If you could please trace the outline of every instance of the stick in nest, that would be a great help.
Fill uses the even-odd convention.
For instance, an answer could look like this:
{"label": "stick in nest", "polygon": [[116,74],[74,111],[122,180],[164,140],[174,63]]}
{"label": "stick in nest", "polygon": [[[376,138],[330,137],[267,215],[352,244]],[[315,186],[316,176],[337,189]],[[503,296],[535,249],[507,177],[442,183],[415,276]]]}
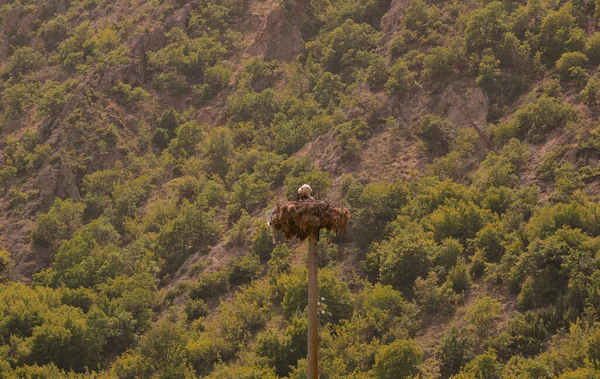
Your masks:
{"label": "stick in nest", "polygon": [[296,237],[302,240],[307,238],[311,229],[320,229],[324,228],[331,231],[338,232],[344,230],[350,216],[349,210],[344,207],[336,206],[328,202],[317,200],[306,200],[295,202],[283,201],[277,204],[272,219],[271,223],[274,229],[282,231],[288,239]]}

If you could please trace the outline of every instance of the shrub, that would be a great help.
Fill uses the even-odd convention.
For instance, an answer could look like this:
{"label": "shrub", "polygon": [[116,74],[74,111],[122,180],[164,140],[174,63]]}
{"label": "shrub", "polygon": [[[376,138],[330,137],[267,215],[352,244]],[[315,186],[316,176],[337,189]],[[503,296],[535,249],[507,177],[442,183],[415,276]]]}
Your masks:
{"label": "shrub", "polygon": [[474,343],[467,332],[463,329],[460,330],[455,327],[453,327],[445,333],[435,351],[435,357],[440,363],[440,375],[444,378],[448,378],[458,374],[462,367],[473,358],[473,351]]}
{"label": "shrub", "polygon": [[355,118],[354,120],[337,125],[336,128],[337,135],[336,140],[342,151],[342,159],[353,159],[360,158],[362,151],[362,145],[360,141],[367,138],[369,134],[368,130],[368,126],[366,122]]}
{"label": "shrub", "polygon": [[542,21],[539,34],[541,50],[550,62],[556,61],[564,52],[571,51],[581,51],[585,45],[585,33],[582,29],[578,27],[575,17],[570,14],[568,6],[563,6],[559,11],[550,11]]}
{"label": "shrub", "polygon": [[588,62],[588,58],[583,53],[579,52],[565,52],[556,63],[556,69],[562,80],[567,80],[573,78],[574,72],[576,76],[577,71],[576,68],[585,68]]}
{"label": "shrub", "polygon": [[175,219],[164,225],[161,229],[156,242],[157,254],[166,261],[166,272],[173,272],[186,260],[189,255],[198,252],[206,252],[211,244],[217,241],[221,233],[221,227],[215,218],[212,212],[207,212],[201,209],[196,205],[184,201],[179,214]]}
{"label": "shrub", "polygon": [[196,85],[192,87],[193,96],[197,102],[201,104],[209,100],[216,95],[219,91],[228,86],[232,74],[232,70],[227,64],[217,64],[217,65],[207,68],[204,74],[204,83],[200,85]]}
{"label": "shrub", "polygon": [[514,120],[506,124],[511,125],[516,136],[525,136],[535,143],[538,143],[544,140],[547,134],[555,128],[562,127],[568,122],[577,119],[577,113],[571,106],[557,99],[543,95],[535,102],[527,105],[517,111]]}
{"label": "shrub", "polygon": [[259,259],[256,255],[248,254],[240,259],[236,259],[234,262],[229,265],[229,280],[231,284],[236,285],[248,284],[254,279],[258,277],[262,270],[262,266]]}
{"label": "shrub", "polygon": [[132,87],[131,84],[127,84],[120,81],[114,88],[113,86],[112,92],[117,95],[121,103],[126,105],[130,105],[144,100],[150,96],[148,92],[141,87]]}
{"label": "shrub", "polygon": [[6,275],[8,271],[9,270],[14,266],[14,262],[11,257],[10,253],[4,250],[0,250],[0,278]]}
{"label": "shrub", "polygon": [[343,24],[326,34],[322,34],[315,40],[307,44],[306,48],[308,52],[319,59],[326,71],[340,74],[344,80],[351,79],[359,68],[367,68],[373,57],[372,52],[376,47],[381,35],[377,32],[368,24],[358,24],[351,20],[346,20]]}
{"label": "shrub", "polygon": [[596,32],[590,36],[587,40],[585,50],[586,50],[586,54],[592,64],[596,64],[600,63],[600,32]]}
{"label": "shrub", "polygon": [[423,69],[421,74],[422,80],[435,88],[433,89],[438,89],[442,84],[447,82],[452,76],[454,72],[454,65],[457,60],[456,53],[451,48],[439,46],[433,48],[429,54],[425,56],[423,63]]}
{"label": "shrub", "polygon": [[494,320],[499,317],[501,310],[501,305],[499,301],[488,296],[484,296],[475,300],[473,304],[466,310],[465,319],[474,326],[477,333],[481,336],[485,336],[490,334],[490,329]]}
{"label": "shrub", "polygon": [[313,190],[313,196],[317,198],[324,197],[331,184],[331,179],[327,173],[318,169],[313,169],[297,173],[292,172],[286,176],[284,182],[286,198],[290,200],[295,200],[297,196],[297,188],[308,182]]}
{"label": "shrub", "polygon": [[258,93],[247,90],[239,90],[228,98],[229,109],[232,116],[233,121],[251,121],[256,124],[270,125],[275,115],[279,111],[280,105],[277,100],[275,91],[269,88]]}
{"label": "shrub", "polygon": [[475,80],[475,83],[478,85],[489,86],[495,84],[496,80],[501,75],[501,71],[499,68],[501,62],[497,58],[492,55],[485,55],[481,60],[478,67],[478,75]]}
{"label": "shrub", "polygon": [[580,95],[583,99],[584,103],[590,106],[595,106],[600,98],[600,78],[596,76],[590,78],[587,83],[585,87],[581,92]]}
{"label": "shrub", "polygon": [[206,300],[223,295],[229,290],[229,274],[225,271],[216,271],[209,274],[204,274],[200,275],[195,285],[190,292],[190,299],[201,299]]}
{"label": "shrub", "polygon": [[507,28],[507,16],[502,3],[498,1],[492,1],[482,8],[475,10],[469,14],[464,32],[465,41],[469,52],[481,52],[487,48],[494,48],[501,40]]}
{"label": "shrub", "polygon": [[400,34],[398,34],[393,37],[388,44],[388,51],[391,57],[393,58],[397,58],[402,55],[408,51],[405,38]]}
{"label": "shrub", "polygon": [[68,20],[66,16],[61,14],[57,14],[53,19],[43,24],[39,29],[38,34],[44,42],[45,47],[47,51],[55,51],[58,45],[67,35],[69,29],[69,25]]}
{"label": "shrub", "polygon": [[454,206],[444,205],[432,212],[428,219],[428,226],[433,232],[433,237],[435,241],[441,241],[446,238],[455,238],[465,245],[467,240],[475,237],[477,233],[492,217],[489,211],[480,208],[472,202],[458,201]]}
{"label": "shrub", "polygon": [[174,70],[178,73],[191,77],[197,77],[202,78],[208,68],[214,65],[226,52],[226,48],[217,40],[207,35],[192,39],[188,38],[180,28],[173,28],[167,36],[172,42],[157,52],[148,51],[148,63],[151,68],[160,72],[169,72]]}
{"label": "shrub", "polygon": [[435,249],[435,243],[429,236],[422,232],[417,232],[413,230],[399,233],[388,240],[376,245],[376,250],[368,255],[372,258],[379,259],[379,280],[384,284],[389,284],[394,286],[403,290],[410,290],[413,286],[415,280],[420,276],[426,276],[429,266],[429,252]]}
{"label": "shrub", "polygon": [[16,47],[5,66],[4,72],[15,78],[37,70],[41,68],[46,64],[46,60],[43,55],[30,47],[27,46],[23,47]]}
{"label": "shrub", "polygon": [[272,241],[272,237],[271,232],[268,226],[264,223],[260,223],[253,238],[250,250],[252,254],[254,254],[259,257],[260,261],[263,263],[267,262],[271,257],[271,255],[275,246]]}
{"label": "shrub", "polygon": [[416,74],[410,70],[406,62],[399,59],[391,67],[389,71],[389,78],[385,85],[386,90],[388,94],[400,97],[406,96],[408,94],[418,87],[418,83],[415,79]]}
{"label": "shrub", "polygon": [[464,259],[460,258],[456,260],[456,265],[449,270],[447,280],[451,284],[452,288],[455,292],[459,294],[464,292],[468,289],[471,284],[471,279],[466,266]]}
{"label": "shrub", "polygon": [[209,311],[208,307],[205,301],[201,299],[188,299],[185,304],[185,312],[189,321],[194,320],[204,316],[208,315]]}
{"label": "shrub", "polygon": [[419,367],[423,353],[413,340],[397,340],[389,345],[381,347],[377,353],[374,369],[376,379],[397,379],[412,378],[420,374]]}
{"label": "shrub", "polygon": [[211,130],[203,144],[203,152],[207,160],[207,171],[218,175],[222,178],[226,176],[230,165],[229,160],[231,156],[233,148],[232,143],[232,136],[230,131],[226,128],[222,127],[218,127]]}
{"label": "shrub", "polygon": [[68,81],[61,84],[51,81],[47,81],[41,89],[41,97],[39,101],[38,111],[42,117],[48,117],[52,118],[58,116],[64,105],[72,98],[72,94],[67,93],[72,84]]}
{"label": "shrub", "polygon": [[428,114],[423,117],[418,124],[416,132],[418,136],[425,140],[429,149],[432,150],[439,148],[446,150],[451,141],[455,138],[456,133],[456,129],[452,122],[443,119],[434,115]]}
{"label": "shrub", "polygon": [[75,202],[70,199],[64,200],[57,198],[47,214],[40,215],[32,232],[32,239],[34,243],[44,246],[50,246],[56,248],[61,241],[72,238],[74,232],[82,226],[82,220],[84,209],[84,204]]}
{"label": "shrub", "polygon": [[432,257],[432,263],[436,265],[444,267],[445,269],[449,269],[455,265],[458,259],[462,256],[464,249],[463,245],[457,240],[452,238],[446,238],[441,241],[441,246],[434,253]]}
{"label": "shrub", "polygon": [[502,225],[498,223],[490,223],[480,230],[473,241],[473,246],[477,249],[482,252],[487,262],[499,262],[504,253],[503,238],[505,233],[502,229]]}
{"label": "shrub", "polygon": [[421,276],[415,280],[414,291],[415,301],[424,312],[432,314],[448,314],[453,310],[458,300],[458,296],[454,293],[449,281],[438,287],[438,277],[434,272],[430,272],[424,280]]}
{"label": "shrub", "polygon": [[[338,277],[338,272],[331,268],[324,268],[319,271],[319,296],[321,296],[322,310],[321,318],[322,322],[327,323],[339,324],[342,320],[350,318],[352,314],[352,296],[347,284]],[[277,282],[277,287],[279,287],[283,293],[282,303],[281,303],[284,316],[290,320],[297,312],[304,312],[307,305],[307,272],[305,268],[302,270],[296,270],[289,274],[282,275]]]}

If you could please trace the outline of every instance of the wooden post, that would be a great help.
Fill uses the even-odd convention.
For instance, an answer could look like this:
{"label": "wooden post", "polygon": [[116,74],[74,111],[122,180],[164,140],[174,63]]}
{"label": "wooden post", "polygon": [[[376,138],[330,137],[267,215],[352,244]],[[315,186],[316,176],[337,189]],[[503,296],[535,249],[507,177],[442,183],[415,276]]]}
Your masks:
{"label": "wooden post", "polygon": [[318,256],[317,245],[319,237],[319,229],[315,228],[311,228],[309,232],[308,263],[308,342],[307,349],[308,353],[307,360],[308,367],[307,372],[307,379],[318,379],[319,375],[318,368],[319,340],[318,332],[319,328],[318,291]]}

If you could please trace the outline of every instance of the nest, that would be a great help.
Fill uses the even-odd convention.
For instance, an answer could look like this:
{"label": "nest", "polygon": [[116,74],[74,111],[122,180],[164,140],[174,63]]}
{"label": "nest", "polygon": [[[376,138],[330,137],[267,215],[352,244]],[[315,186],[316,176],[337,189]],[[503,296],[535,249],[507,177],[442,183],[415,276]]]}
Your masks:
{"label": "nest", "polygon": [[319,230],[323,228],[337,233],[345,229],[345,227],[350,217],[350,212],[346,208],[333,205],[327,202],[316,200],[306,200],[297,202],[281,201],[276,207],[271,222],[272,227],[276,230],[283,232],[286,238],[290,239],[296,237],[302,240],[308,237],[311,229]]}

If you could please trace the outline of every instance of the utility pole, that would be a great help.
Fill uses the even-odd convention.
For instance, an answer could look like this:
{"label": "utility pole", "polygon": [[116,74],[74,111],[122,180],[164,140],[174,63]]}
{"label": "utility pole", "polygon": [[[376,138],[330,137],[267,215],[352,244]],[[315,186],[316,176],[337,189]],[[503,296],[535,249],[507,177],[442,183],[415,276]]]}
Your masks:
{"label": "utility pole", "polygon": [[306,183],[298,191],[298,201],[293,202],[287,201],[280,201],[275,208],[266,213],[267,222],[273,231],[278,231],[284,234],[287,239],[297,238],[301,240],[308,239],[308,276],[307,353],[307,379],[319,379],[319,329],[318,260],[318,243],[320,230],[324,228],[336,232],[344,231],[351,214],[344,206],[337,206],[325,201],[315,200],[310,194],[312,190]]}
{"label": "utility pole", "polygon": [[318,379],[319,375],[318,366],[319,344],[319,334],[318,287],[318,252],[317,245],[319,238],[319,229],[311,227],[309,231],[308,242],[308,342],[307,349],[308,353],[307,360],[308,367],[307,372],[307,379]]}

